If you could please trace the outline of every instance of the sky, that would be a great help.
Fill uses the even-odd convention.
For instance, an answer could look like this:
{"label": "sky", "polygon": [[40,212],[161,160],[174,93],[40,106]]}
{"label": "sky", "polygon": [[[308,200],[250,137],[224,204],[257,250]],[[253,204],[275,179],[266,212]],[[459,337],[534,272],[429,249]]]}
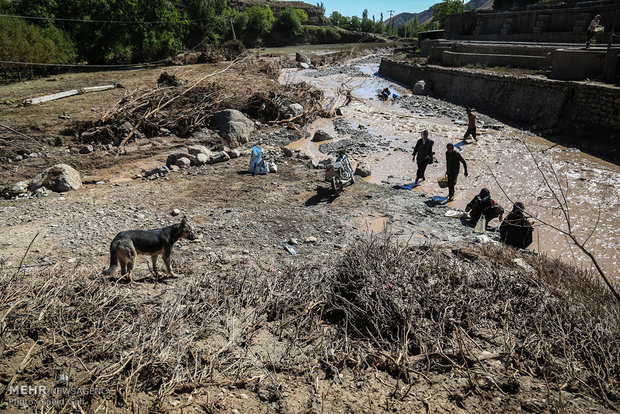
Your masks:
{"label": "sky", "polygon": [[[355,15],[361,18],[364,9],[368,9],[368,15],[370,19],[374,14],[377,21],[378,21],[382,12],[385,20],[390,16],[389,10],[393,10],[393,16],[403,12],[415,13],[423,11],[442,0],[388,0],[384,1],[370,0],[359,0],[355,1],[347,0],[323,0],[326,10],[326,16],[329,17],[333,11],[337,11],[345,16],[351,16]],[[320,1],[305,0],[307,3],[314,4],[320,3]]]}

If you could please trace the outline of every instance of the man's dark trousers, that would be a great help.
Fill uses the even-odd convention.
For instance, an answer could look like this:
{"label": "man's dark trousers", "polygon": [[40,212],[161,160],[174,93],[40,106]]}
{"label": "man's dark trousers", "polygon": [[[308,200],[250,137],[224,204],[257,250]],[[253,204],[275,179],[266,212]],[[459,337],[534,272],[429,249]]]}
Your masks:
{"label": "man's dark trousers", "polygon": [[417,182],[420,178],[425,179],[425,171],[429,163],[428,159],[424,160],[422,160],[417,162],[418,167],[415,181]]}
{"label": "man's dark trousers", "polygon": [[448,198],[451,199],[454,197],[455,191],[455,186],[457,182],[458,172],[450,174],[448,174],[447,179],[448,180],[449,194]]}

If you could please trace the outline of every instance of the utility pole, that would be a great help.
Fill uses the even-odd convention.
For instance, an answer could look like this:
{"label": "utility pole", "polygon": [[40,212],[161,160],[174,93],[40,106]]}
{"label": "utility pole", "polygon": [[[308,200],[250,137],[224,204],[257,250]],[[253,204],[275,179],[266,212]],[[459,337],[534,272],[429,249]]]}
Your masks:
{"label": "utility pole", "polygon": [[233,21],[234,17],[232,16],[230,16],[230,24],[233,37],[234,40],[237,40],[236,35],[234,28],[234,24]]}
{"label": "utility pole", "polygon": [[394,33],[394,22],[392,18],[392,13],[393,15],[394,10],[388,10],[388,11],[390,14],[391,31],[390,35],[393,35]]}

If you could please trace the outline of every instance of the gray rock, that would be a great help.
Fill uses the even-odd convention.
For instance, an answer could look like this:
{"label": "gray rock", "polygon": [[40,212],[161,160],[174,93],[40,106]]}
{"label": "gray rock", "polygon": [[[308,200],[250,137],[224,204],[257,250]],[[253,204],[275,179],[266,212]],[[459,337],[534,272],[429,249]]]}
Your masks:
{"label": "gray rock", "polygon": [[333,138],[331,135],[324,131],[319,129],[320,130],[317,130],[313,136],[312,141],[317,142],[332,140]]}
{"label": "gray rock", "polygon": [[121,129],[125,132],[128,133],[133,129],[133,125],[130,122],[126,121],[121,125]]}
{"label": "gray rock", "polygon": [[196,165],[199,166],[206,164],[209,160],[211,158],[202,153],[198,153],[200,154],[195,155],[196,159]]}
{"label": "gray rock", "polygon": [[287,118],[292,118],[303,114],[304,112],[304,108],[301,104],[297,103],[293,103],[289,105],[288,106],[284,112],[284,116]]}
{"label": "gray rock", "polygon": [[290,149],[285,147],[282,147],[281,149],[284,156],[289,157],[293,157],[294,153],[293,150]]}
{"label": "gray rock", "polygon": [[167,156],[166,166],[170,167],[171,165],[175,165],[176,161],[181,158],[187,158],[189,161],[189,154],[181,152],[175,152]]}
{"label": "gray rock", "polygon": [[29,156],[27,157],[32,158],[38,158],[39,156],[39,154],[34,152],[27,155]]}
{"label": "gray rock", "polygon": [[337,116],[342,116],[344,115],[344,111],[342,107],[338,107],[335,112]]}
{"label": "gray rock", "polygon": [[429,95],[430,93],[430,84],[423,80],[420,80],[415,83],[413,90],[414,95]]}
{"label": "gray rock", "polygon": [[80,154],[86,154],[91,153],[94,151],[94,147],[91,145],[84,145],[79,151]]}
{"label": "gray rock", "polygon": [[207,163],[211,164],[228,161],[230,158],[227,152],[223,151],[220,151],[212,156]]}
{"label": "gray rock", "polygon": [[193,166],[199,165],[198,163],[197,156],[189,154],[184,158],[188,158],[190,160],[190,164]]}
{"label": "gray rock", "polygon": [[209,157],[212,155],[212,151],[209,150],[206,146],[200,145],[193,145],[188,147],[188,151],[187,151],[190,155],[194,155],[196,156],[199,154],[203,154]]}
{"label": "gray rock", "polygon": [[32,192],[32,196],[36,198],[44,197],[49,195],[50,193],[45,187],[41,187]]}
{"label": "gray rock", "polygon": [[14,160],[17,161],[22,161],[24,159],[22,155],[18,155],[14,157]]}
{"label": "gray rock", "polygon": [[170,172],[170,169],[166,166],[160,166],[145,172],[145,177],[147,177],[158,174],[164,175]]}
{"label": "gray rock", "polygon": [[228,140],[231,146],[235,147],[248,142],[251,133],[255,128],[254,122],[239,111],[231,109],[215,112],[214,116],[217,126],[221,135]]}
{"label": "gray rock", "polygon": [[307,237],[304,241],[304,243],[317,243],[317,238],[313,236],[311,236]]}
{"label": "gray rock", "polygon": [[296,61],[299,62],[305,63],[309,65],[311,64],[311,61],[305,52],[296,52]]}
{"label": "gray rock", "polygon": [[299,67],[301,67],[303,69],[310,69],[311,66],[308,63],[302,62],[300,64],[299,62]]}
{"label": "gray rock", "polygon": [[239,158],[241,154],[241,152],[237,149],[231,149],[226,151],[230,158],[230,159]]}
{"label": "gray rock", "polygon": [[11,193],[12,192],[15,194],[20,194],[25,193],[28,191],[29,183],[26,181],[19,181],[21,182],[17,182],[11,189]]}
{"label": "gray rock", "polygon": [[175,165],[179,167],[180,168],[186,168],[190,166],[191,166],[191,162],[189,158],[185,157],[180,157],[182,158],[178,158],[175,162]]}
{"label": "gray rock", "polygon": [[354,174],[362,177],[367,177],[371,175],[371,170],[367,163],[364,161],[362,161],[358,163]]}
{"label": "gray rock", "polygon": [[169,169],[172,172],[176,172],[180,170],[180,168],[176,165],[171,165],[170,164]]}
{"label": "gray rock", "polygon": [[170,214],[173,216],[177,216],[181,214],[181,211],[178,209],[173,209]]}
{"label": "gray rock", "polygon": [[51,191],[60,192],[64,192],[72,190],[76,190],[82,187],[82,182],[78,171],[66,164],[58,164],[49,168],[34,178],[30,186],[30,190],[34,191],[42,187],[45,187]]}

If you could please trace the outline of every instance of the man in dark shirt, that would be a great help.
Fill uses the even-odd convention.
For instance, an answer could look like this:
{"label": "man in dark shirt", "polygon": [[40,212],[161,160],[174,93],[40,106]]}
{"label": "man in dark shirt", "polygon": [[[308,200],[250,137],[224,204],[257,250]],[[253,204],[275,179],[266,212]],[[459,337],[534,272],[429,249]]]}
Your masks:
{"label": "man in dark shirt", "polygon": [[513,209],[502,222],[500,226],[500,237],[503,242],[516,248],[524,249],[528,247],[532,242],[533,229],[531,221],[526,218],[524,214],[524,204],[520,202],[515,202]]}
{"label": "man in dark shirt", "polygon": [[479,194],[474,197],[467,205],[465,211],[469,213],[471,222],[476,224],[481,216],[484,215],[486,223],[489,223],[493,218],[499,217],[499,221],[501,222],[503,218],[504,209],[491,198],[490,191],[486,188],[482,188]]}
{"label": "man in dark shirt", "polygon": [[446,174],[448,182],[449,192],[448,201],[452,201],[454,197],[455,187],[457,180],[458,175],[460,171],[460,163],[462,163],[464,168],[464,174],[466,178],[468,176],[467,165],[460,153],[454,150],[454,145],[451,143],[447,144],[446,159]]}
{"label": "man in dark shirt", "polygon": [[413,154],[413,159],[416,160],[416,154],[417,156],[417,163],[418,167],[416,177],[416,184],[420,179],[425,180],[425,171],[427,166],[431,160],[432,156],[432,150],[434,142],[428,138],[428,131],[424,130],[421,134],[422,138],[418,140],[415,146]]}

